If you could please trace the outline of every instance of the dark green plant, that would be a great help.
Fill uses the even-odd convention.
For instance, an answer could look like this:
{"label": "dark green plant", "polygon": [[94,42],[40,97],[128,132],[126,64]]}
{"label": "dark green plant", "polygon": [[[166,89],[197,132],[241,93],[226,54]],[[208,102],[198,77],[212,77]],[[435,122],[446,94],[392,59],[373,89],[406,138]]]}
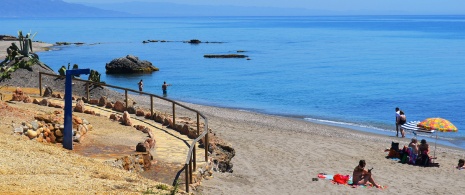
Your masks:
{"label": "dark green plant", "polygon": [[60,76],[65,76],[66,74],[66,67],[63,65],[58,71],[58,72]]}
{"label": "dark green plant", "polygon": [[[18,36],[20,47],[19,47],[13,42],[10,47],[7,48],[7,55],[5,59],[0,63],[0,80],[7,79],[11,79],[11,73],[21,68],[32,70],[31,67],[35,64],[40,64],[38,54],[33,53],[32,46],[32,40],[36,34],[32,35],[28,32],[24,37],[22,31],[18,31]],[[27,56],[28,60],[23,59]]]}
{"label": "dark green plant", "polygon": [[160,184],[162,183],[158,184],[155,186],[157,189],[164,190],[168,190],[170,187],[168,185],[164,184]]}
{"label": "dark green plant", "polygon": [[88,80],[94,82],[93,84],[92,84],[94,88],[96,87],[100,87],[102,86],[97,83],[101,83],[105,84],[106,83],[100,80],[101,74],[94,70],[90,70],[90,74],[89,75]]}
{"label": "dark green plant", "polygon": [[153,192],[153,188],[149,188],[147,187],[146,191],[143,192],[143,194],[155,194],[155,192]]}
{"label": "dark green plant", "polygon": [[173,195],[174,195],[178,192],[179,184],[180,186],[179,180],[176,180],[175,183],[174,188],[172,189],[170,194]]}

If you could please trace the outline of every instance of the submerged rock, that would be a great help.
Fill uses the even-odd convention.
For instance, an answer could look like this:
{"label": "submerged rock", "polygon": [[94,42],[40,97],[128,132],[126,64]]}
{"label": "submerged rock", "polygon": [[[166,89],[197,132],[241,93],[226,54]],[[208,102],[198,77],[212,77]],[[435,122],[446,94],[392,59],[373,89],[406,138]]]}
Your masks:
{"label": "submerged rock", "polygon": [[237,54],[206,54],[205,53],[204,58],[245,58],[249,57],[247,55]]}

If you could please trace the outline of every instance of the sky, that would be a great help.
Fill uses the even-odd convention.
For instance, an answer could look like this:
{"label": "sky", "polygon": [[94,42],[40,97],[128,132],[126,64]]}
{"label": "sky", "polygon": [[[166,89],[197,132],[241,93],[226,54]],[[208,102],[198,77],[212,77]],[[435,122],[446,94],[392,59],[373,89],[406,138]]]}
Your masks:
{"label": "sky", "polygon": [[344,11],[381,12],[387,12],[391,11],[424,14],[465,14],[465,0],[233,0],[235,1],[227,0],[62,0],[71,3],[105,3],[128,2],[134,1],[155,2],[165,2],[182,4],[201,5],[224,5],[268,7],[299,8],[304,8],[312,10]]}

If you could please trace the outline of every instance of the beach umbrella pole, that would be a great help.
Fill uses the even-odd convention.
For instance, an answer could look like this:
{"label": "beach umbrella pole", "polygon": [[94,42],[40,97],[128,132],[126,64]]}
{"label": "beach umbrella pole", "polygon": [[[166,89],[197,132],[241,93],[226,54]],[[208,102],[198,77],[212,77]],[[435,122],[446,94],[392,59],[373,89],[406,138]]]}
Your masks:
{"label": "beach umbrella pole", "polygon": [[434,164],[434,159],[437,157],[435,156],[437,141],[438,137],[438,133],[436,130],[436,137],[435,144],[435,148],[433,158],[433,162]]}

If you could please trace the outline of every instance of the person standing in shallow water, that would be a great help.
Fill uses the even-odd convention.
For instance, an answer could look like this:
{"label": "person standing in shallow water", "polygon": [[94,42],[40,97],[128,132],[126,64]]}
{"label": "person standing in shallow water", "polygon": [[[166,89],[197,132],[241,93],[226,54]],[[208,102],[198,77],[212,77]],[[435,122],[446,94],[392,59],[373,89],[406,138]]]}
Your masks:
{"label": "person standing in shallow water", "polygon": [[167,96],[167,87],[170,86],[171,86],[171,84],[167,84],[165,80],[162,86],[163,95],[166,96]]}
{"label": "person standing in shallow water", "polygon": [[142,79],[138,82],[139,90],[140,91],[142,92],[143,88],[143,80]]}
{"label": "person standing in shallow water", "polygon": [[399,135],[399,131],[400,127],[399,129],[400,114],[400,110],[397,106],[395,109],[396,113],[396,137],[400,136]]}

